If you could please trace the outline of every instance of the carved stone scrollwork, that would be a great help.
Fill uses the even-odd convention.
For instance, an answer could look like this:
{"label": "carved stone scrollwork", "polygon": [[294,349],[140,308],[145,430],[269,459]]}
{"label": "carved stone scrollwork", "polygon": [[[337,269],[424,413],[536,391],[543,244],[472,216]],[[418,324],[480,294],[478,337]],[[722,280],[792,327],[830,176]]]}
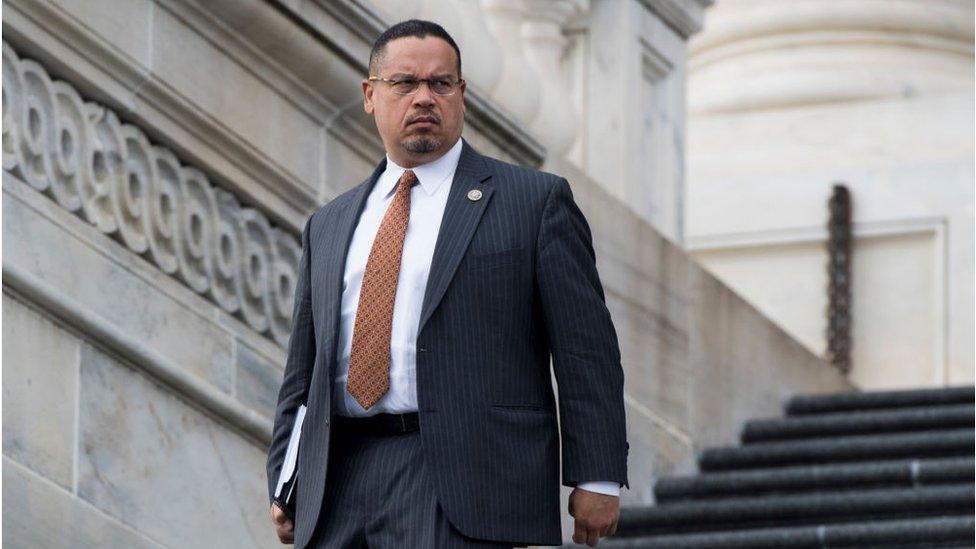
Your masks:
{"label": "carved stone scrollwork", "polygon": [[292,304],[301,248],[296,235],[271,225],[266,215],[256,209],[243,207],[233,194],[210,183],[202,170],[183,165],[170,149],[151,144],[144,133],[133,125],[121,123],[116,114],[100,105],[84,101],[66,82],[52,81],[42,66],[30,60],[20,59],[5,41],[3,45],[3,169],[53,199],[56,203],[118,241],[260,333],[286,347],[290,331]]}

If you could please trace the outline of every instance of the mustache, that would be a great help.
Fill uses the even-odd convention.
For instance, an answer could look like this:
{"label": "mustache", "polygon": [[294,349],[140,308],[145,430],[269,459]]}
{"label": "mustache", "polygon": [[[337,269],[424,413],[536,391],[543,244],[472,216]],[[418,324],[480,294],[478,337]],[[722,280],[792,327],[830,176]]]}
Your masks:
{"label": "mustache", "polygon": [[441,121],[439,117],[434,114],[435,113],[429,112],[431,113],[419,113],[411,116],[407,118],[406,123],[408,125],[413,123],[421,119],[426,118],[432,119],[435,123],[440,124]]}

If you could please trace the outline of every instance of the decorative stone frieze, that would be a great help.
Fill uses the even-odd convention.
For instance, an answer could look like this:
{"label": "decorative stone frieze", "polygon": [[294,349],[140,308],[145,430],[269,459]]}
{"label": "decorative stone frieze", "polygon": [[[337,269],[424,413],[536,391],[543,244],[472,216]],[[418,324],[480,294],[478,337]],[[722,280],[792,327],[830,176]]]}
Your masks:
{"label": "decorative stone frieze", "polygon": [[295,234],[273,226],[261,211],[241,204],[233,194],[212,184],[201,170],[182,164],[171,150],[151,143],[140,128],[121,122],[116,114],[98,103],[84,101],[69,83],[52,80],[41,65],[21,57],[4,41],[2,91],[3,103],[2,168],[136,253],[260,333],[286,347],[290,331],[293,297],[301,246]]}

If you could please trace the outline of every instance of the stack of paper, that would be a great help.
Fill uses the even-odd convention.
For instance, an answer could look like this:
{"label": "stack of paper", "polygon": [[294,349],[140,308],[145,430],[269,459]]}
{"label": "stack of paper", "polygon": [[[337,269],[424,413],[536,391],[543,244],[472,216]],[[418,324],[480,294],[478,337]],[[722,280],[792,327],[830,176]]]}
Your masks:
{"label": "stack of paper", "polygon": [[[286,506],[286,509],[291,506],[297,474],[296,468],[297,462],[298,449],[302,426],[306,411],[306,405],[300,405],[297,411],[277,484],[275,491],[274,497]],[[285,495],[282,497],[283,491]]]}

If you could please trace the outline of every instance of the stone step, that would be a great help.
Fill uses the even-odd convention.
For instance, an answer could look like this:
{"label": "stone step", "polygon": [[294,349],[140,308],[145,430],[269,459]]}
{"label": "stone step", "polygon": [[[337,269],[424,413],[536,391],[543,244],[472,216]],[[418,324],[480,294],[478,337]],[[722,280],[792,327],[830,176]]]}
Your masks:
{"label": "stone step", "polygon": [[702,471],[712,471],[826,463],[857,462],[897,459],[943,457],[961,457],[973,455],[974,430],[968,429],[935,430],[916,433],[908,433],[852,436],[755,443],[740,447],[709,448],[701,451],[698,457],[699,467]]}
{"label": "stone step", "polygon": [[655,484],[654,491],[658,503],[666,503],[678,500],[726,497],[742,494],[758,495],[763,494],[782,494],[815,491],[852,490],[869,488],[896,487],[906,488],[968,482],[976,476],[976,468],[973,457],[962,458],[894,460],[847,464],[834,464],[770,468],[728,472],[706,473],[700,475],[662,478]]}
{"label": "stone step", "polygon": [[850,412],[836,412],[747,421],[739,437],[743,443],[762,441],[859,434],[874,434],[886,432],[903,432],[960,427],[973,428],[976,409],[973,404],[955,404]]}
{"label": "stone step", "polygon": [[879,489],[850,492],[830,492],[793,495],[772,495],[675,502],[651,507],[625,507],[621,509],[617,532],[618,537],[631,537],[750,528],[785,527],[830,523],[853,522],[945,515],[972,515],[974,508],[974,484],[970,483],[907,489]]}
{"label": "stone step", "polygon": [[[771,528],[735,531],[726,531],[646,537],[621,537],[618,531],[616,536],[601,539],[598,547],[609,549],[778,549],[786,547],[793,549],[852,548],[900,549],[919,548],[972,548],[974,544],[974,530],[976,523],[972,515],[961,515],[909,519],[801,526],[784,528]],[[580,545],[567,545],[563,547],[580,547]]]}
{"label": "stone step", "polygon": [[823,395],[800,395],[790,398],[785,405],[785,410],[788,415],[795,415],[858,410],[960,404],[974,404],[974,386],[948,388],[858,392]]}

